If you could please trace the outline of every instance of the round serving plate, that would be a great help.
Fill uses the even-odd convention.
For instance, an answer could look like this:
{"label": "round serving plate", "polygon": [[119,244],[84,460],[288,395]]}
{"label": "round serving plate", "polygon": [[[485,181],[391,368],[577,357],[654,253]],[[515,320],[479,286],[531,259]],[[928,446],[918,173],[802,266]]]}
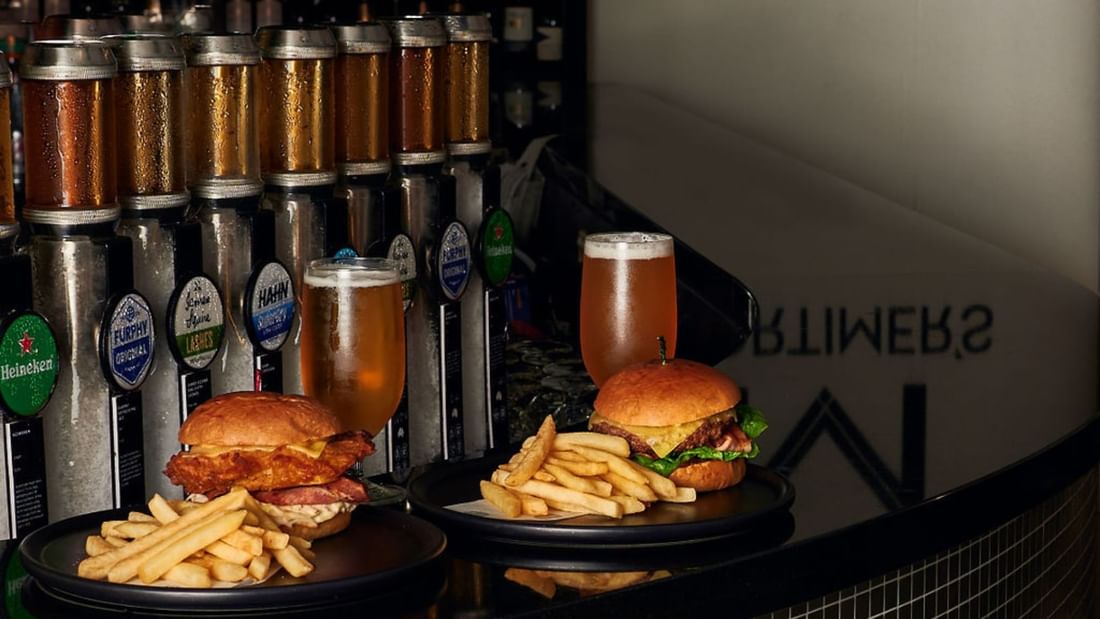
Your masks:
{"label": "round serving plate", "polygon": [[40,586],[45,592],[73,603],[85,601],[93,607],[115,606],[150,610],[203,613],[245,610],[255,612],[266,610],[278,612],[288,609],[330,604],[334,599],[359,599],[384,594],[418,576],[440,557],[446,545],[446,537],[438,528],[423,520],[395,510],[362,508],[356,511],[350,525],[345,531],[313,543],[315,570],[303,578],[294,578],[283,572],[258,585],[219,589],[200,589],[119,584],[82,578],[76,575],[77,564],[85,557],[84,547],[87,536],[98,533],[103,520],[126,519],[127,510],[111,510],[79,516],[51,524],[29,535],[20,546],[22,562],[34,581],[29,586]]}

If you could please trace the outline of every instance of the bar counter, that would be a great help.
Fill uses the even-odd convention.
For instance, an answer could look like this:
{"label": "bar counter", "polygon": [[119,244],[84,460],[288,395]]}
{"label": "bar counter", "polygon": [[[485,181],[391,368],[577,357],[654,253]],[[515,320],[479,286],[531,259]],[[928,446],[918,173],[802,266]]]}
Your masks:
{"label": "bar counter", "polygon": [[[723,616],[728,617],[1086,617],[1095,611],[1098,421],[1097,297],[1094,292],[842,180],[647,96],[615,86],[594,89],[587,167],[576,165],[552,146],[540,154],[533,180],[544,184],[540,209],[515,212],[518,242],[542,283],[535,302],[550,298],[565,323],[576,317],[578,232],[624,229],[664,230],[677,237],[681,340],[678,356],[715,364],[736,380],[770,422],[757,463],[787,476],[796,490],[793,504],[733,538],[640,549],[560,549],[490,542],[451,530],[442,561],[386,595],[365,600],[334,599],[329,609],[264,609],[253,614],[443,617]],[[6,552],[7,613],[35,617],[136,615],[61,603],[24,584],[10,546]],[[559,584],[551,598],[505,577],[508,568],[587,573],[571,582],[609,582],[608,572],[641,571],[639,584],[598,594]],[[514,398],[513,440],[528,433],[521,421],[549,399],[560,424],[582,422],[592,389],[539,399],[556,388],[535,374],[541,387]],[[514,340],[509,359],[513,367],[522,356]]]}

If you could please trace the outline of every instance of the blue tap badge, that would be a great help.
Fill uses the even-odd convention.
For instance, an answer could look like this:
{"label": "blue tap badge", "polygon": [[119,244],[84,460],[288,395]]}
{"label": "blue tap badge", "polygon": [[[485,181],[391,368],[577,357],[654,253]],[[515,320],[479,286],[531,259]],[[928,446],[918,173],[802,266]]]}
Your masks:
{"label": "blue tap badge", "polygon": [[451,301],[459,300],[466,287],[469,279],[471,265],[471,248],[468,234],[464,226],[459,222],[453,221],[445,228],[441,239],[436,257],[438,279],[444,296]]}
{"label": "blue tap badge", "polygon": [[106,354],[106,366],[108,370],[108,378],[125,391],[132,391],[138,389],[144,381],[152,365],[155,344],[154,321],[149,305],[145,298],[137,292],[131,292],[122,296],[109,306],[105,317],[106,324],[101,336],[101,348]]}
{"label": "blue tap badge", "polygon": [[295,299],[293,283],[290,272],[279,262],[269,262],[256,272],[246,291],[245,305],[247,326],[255,344],[269,353],[279,350],[289,336],[295,313]]}

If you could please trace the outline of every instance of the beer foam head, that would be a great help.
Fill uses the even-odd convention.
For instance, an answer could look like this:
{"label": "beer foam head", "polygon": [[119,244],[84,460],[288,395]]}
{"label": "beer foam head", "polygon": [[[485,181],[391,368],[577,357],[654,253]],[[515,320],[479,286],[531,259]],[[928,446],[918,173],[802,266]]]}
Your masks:
{"label": "beer foam head", "polygon": [[396,266],[389,260],[374,258],[317,259],[310,264],[304,277],[304,284],[313,287],[359,287],[363,288],[383,286],[400,283],[400,276]]}
{"label": "beer foam head", "polygon": [[589,258],[613,260],[646,260],[673,256],[674,245],[671,235],[655,233],[631,232],[613,233],[587,235],[585,239],[584,254]]}

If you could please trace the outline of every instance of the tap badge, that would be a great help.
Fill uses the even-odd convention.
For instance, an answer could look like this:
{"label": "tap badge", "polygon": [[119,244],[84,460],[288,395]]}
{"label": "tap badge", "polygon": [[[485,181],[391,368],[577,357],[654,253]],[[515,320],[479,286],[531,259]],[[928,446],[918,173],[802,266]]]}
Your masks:
{"label": "tap badge", "polygon": [[289,335],[295,313],[295,296],[291,274],[280,262],[269,262],[254,274],[246,292],[245,304],[247,325],[255,343],[266,352],[274,352],[280,349]]}
{"label": "tap badge", "polygon": [[155,343],[154,322],[149,305],[145,298],[136,292],[130,292],[120,297],[113,303],[109,305],[106,315],[106,327],[101,334],[101,349],[105,352],[107,359],[108,378],[124,391],[132,391],[138,389],[144,381],[152,365]]}
{"label": "tap badge", "polygon": [[511,273],[514,251],[514,243],[513,222],[507,212],[499,208],[494,208],[485,215],[478,237],[481,272],[487,283],[495,288],[505,282]]}
{"label": "tap badge", "polygon": [[189,279],[175,291],[168,305],[168,339],[173,355],[180,364],[194,370],[203,370],[211,364],[222,344],[225,318],[221,296],[214,282],[204,275],[198,275]]}
{"label": "tap badge", "polygon": [[460,222],[454,221],[445,228],[441,239],[436,257],[436,265],[439,283],[445,297],[452,302],[459,299],[467,286],[471,264],[471,254],[469,237],[465,228]]}
{"label": "tap badge", "polygon": [[394,262],[397,268],[402,287],[403,309],[407,312],[415,295],[417,274],[415,249],[411,240],[407,235],[397,234],[390,243],[387,252],[386,258]]}
{"label": "tap badge", "polygon": [[20,416],[30,416],[40,411],[49,400],[57,381],[59,373],[59,358],[56,340],[51,329],[43,317],[33,312],[20,312],[0,323],[0,408]]}

